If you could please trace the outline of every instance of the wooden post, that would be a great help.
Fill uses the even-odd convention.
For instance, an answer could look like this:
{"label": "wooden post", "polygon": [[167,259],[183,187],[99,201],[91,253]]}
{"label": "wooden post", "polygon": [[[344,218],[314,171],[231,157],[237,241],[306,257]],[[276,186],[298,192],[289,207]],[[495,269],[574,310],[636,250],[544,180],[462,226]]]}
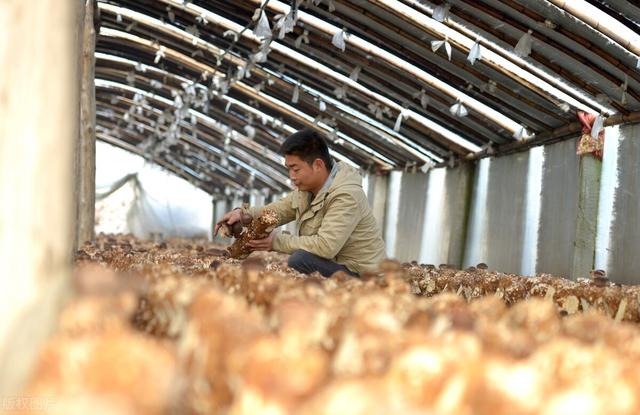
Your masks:
{"label": "wooden post", "polygon": [[219,214],[219,202],[215,195],[211,198],[212,204],[212,220],[210,228],[210,238],[213,242],[216,238],[214,234],[215,223],[216,224],[217,223],[217,219]]}
{"label": "wooden post", "polygon": [[54,0],[2,0],[0,6],[0,142],[0,396],[9,396],[19,391],[27,378],[40,346],[53,329],[58,312],[69,289],[70,273],[70,257],[73,234],[73,192],[72,188],[74,132],[78,117],[78,90],[75,75],[77,52],[74,36],[76,6],[73,2]]}
{"label": "wooden post", "polygon": [[580,277],[588,277],[590,271],[594,268],[598,207],[599,203],[600,181],[602,164],[601,160],[589,155],[580,156],[579,167],[579,188],[578,205],[574,246],[573,262],[571,272],[571,278],[574,280]]}
{"label": "wooden post", "polygon": [[81,42],[80,69],[80,108],[79,129],[77,151],[77,169],[76,173],[77,199],[77,220],[76,247],[80,247],[84,242],[95,240],[95,200],[96,138],[95,133],[96,115],[95,92],[95,55],[96,35],[93,18],[94,8],[94,0],[79,0],[85,3],[84,8]]}

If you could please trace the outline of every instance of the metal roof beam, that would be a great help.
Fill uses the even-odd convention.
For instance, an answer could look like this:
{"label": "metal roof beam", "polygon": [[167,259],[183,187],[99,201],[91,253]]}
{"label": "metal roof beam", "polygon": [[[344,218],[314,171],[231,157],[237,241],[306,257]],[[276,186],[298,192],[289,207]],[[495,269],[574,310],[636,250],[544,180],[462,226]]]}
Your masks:
{"label": "metal roof beam", "polygon": [[[278,42],[272,41],[269,46],[272,50],[285,55],[304,65],[332,78],[341,85],[347,85],[352,89],[361,93],[381,103],[398,112],[404,112],[406,116],[413,119],[458,145],[463,146],[473,153],[481,148],[450,131],[446,128],[411,110],[406,110],[399,104],[378,93],[372,91],[360,84],[324,65],[307,57],[292,49]],[[235,32],[240,32],[243,27],[211,11],[190,3],[184,4],[178,1],[170,0],[159,0],[178,9],[185,10],[195,16],[205,15],[210,24],[217,24]],[[288,12],[289,6],[285,6],[276,1],[272,0],[268,3],[269,8],[275,7],[278,12]],[[242,36],[253,41],[258,45],[262,40],[255,36],[251,30],[245,30]],[[325,23],[318,19],[312,18],[324,27]],[[511,121],[510,125],[514,128],[517,123]],[[300,17],[308,14],[299,11]],[[507,117],[498,116],[499,120]],[[438,80],[438,84],[444,84]],[[424,71],[419,71],[425,75]]]}
{"label": "metal roof beam", "polygon": [[[210,75],[215,69],[215,68],[199,62],[182,54],[145,39],[123,32],[106,28],[101,28],[99,35],[124,40],[145,47],[154,52],[162,50],[166,56],[177,61],[186,66],[194,66],[203,73],[207,71]],[[278,111],[286,114],[310,128],[318,130],[325,133],[330,133],[333,129],[325,124],[309,122],[309,119],[313,120],[313,118],[292,107],[288,106],[286,110],[277,106],[273,106],[274,99],[266,94],[258,92],[250,86],[241,82],[233,82],[231,87],[274,108]],[[339,133],[345,142],[351,146],[353,151],[356,147],[372,158],[385,169],[391,169],[395,163],[369,147],[350,137],[342,133]],[[241,65],[247,62],[240,58],[235,58],[236,63]],[[123,13],[127,12],[127,9],[118,8]],[[223,78],[222,73],[217,76]]]}

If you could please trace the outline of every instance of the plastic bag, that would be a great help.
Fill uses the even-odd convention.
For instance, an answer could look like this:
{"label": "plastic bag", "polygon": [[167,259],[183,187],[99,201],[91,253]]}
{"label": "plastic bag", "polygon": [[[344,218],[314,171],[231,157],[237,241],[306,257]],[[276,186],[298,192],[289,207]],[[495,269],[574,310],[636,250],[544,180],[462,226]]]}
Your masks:
{"label": "plastic bag", "polygon": [[598,115],[594,121],[593,125],[591,129],[591,135],[594,139],[598,139],[600,132],[603,130],[604,126],[604,120],[602,116],[603,115]]}
{"label": "plastic bag", "polygon": [[[277,21],[274,27],[275,28],[279,28],[278,35],[278,39],[283,39],[287,33],[286,29],[285,20],[287,16],[285,15],[280,15],[276,16]],[[279,18],[277,17],[280,16]]]}
{"label": "plastic bag", "polygon": [[436,52],[440,47],[444,45],[448,58],[449,62],[451,60],[452,50],[450,43],[448,41],[448,37],[443,40],[435,41],[431,41],[431,47],[432,51]]}
{"label": "plastic bag", "polygon": [[430,100],[430,96],[429,98],[423,90],[420,99],[420,103],[423,109],[427,109]]}
{"label": "plastic bag", "polygon": [[291,102],[295,104],[298,103],[299,97],[299,85],[295,85],[292,96]]}
{"label": "plastic bag", "polygon": [[350,75],[350,79],[357,83],[358,79],[358,78],[362,68],[360,67],[362,66],[358,65],[352,71]]}
{"label": "plastic bag", "polygon": [[394,126],[394,131],[399,132],[400,130],[401,124],[404,119],[408,118],[409,114],[409,109],[405,107],[398,115],[396,122]]}
{"label": "plastic bag", "polygon": [[528,29],[528,32],[523,35],[519,40],[516,45],[514,49],[514,53],[518,56],[523,58],[529,56],[531,52],[532,48],[532,35],[533,31]]}
{"label": "plastic bag", "polygon": [[291,10],[286,16],[284,22],[284,27],[285,33],[289,33],[293,31],[295,27],[297,20],[295,14],[293,10]]}
{"label": "plastic bag", "polygon": [[458,117],[464,117],[468,115],[468,112],[465,106],[459,101],[450,107],[450,113],[455,116]]}
{"label": "plastic bag", "polygon": [[449,13],[451,5],[450,5],[446,3],[435,7],[434,11],[432,16],[434,20],[441,22],[444,22],[449,17]]}
{"label": "plastic bag", "polygon": [[394,131],[399,132],[403,118],[403,114],[404,113],[400,112],[397,117],[394,127]]}
{"label": "plastic bag", "polygon": [[246,125],[245,127],[244,125],[244,130],[246,134],[246,135],[249,139],[253,139],[255,137],[256,131],[254,127],[250,125]]}
{"label": "plastic bag", "polygon": [[160,46],[155,55],[154,63],[157,64],[158,64],[161,59],[165,57],[166,53],[166,47],[164,46]]}
{"label": "plastic bag", "polygon": [[304,30],[302,34],[296,38],[295,42],[295,46],[298,50],[300,47],[303,40],[305,44],[309,44],[308,34],[309,34],[308,30]]}
{"label": "plastic bag", "polygon": [[235,31],[231,30],[225,30],[227,31],[223,32],[223,37],[227,37],[230,36],[234,39],[233,40],[234,43],[238,41],[238,35]]}
{"label": "plastic bag", "polygon": [[339,49],[344,52],[346,47],[345,40],[345,32],[346,31],[342,30],[335,33],[332,39],[332,44]]}
{"label": "plastic bag", "polygon": [[527,131],[525,127],[523,126],[521,126],[514,132],[513,137],[513,138],[519,141],[524,140],[527,135]]}
{"label": "plastic bag", "polygon": [[260,18],[254,30],[254,34],[258,37],[267,38],[272,36],[271,30],[270,28],[268,19],[266,14],[263,9]]}
{"label": "plastic bag", "polygon": [[430,99],[426,94],[426,92],[423,88],[421,91],[416,92],[413,96],[414,99],[419,99],[421,107],[426,110],[428,106]]}
{"label": "plastic bag", "polygon": [[475,62],[481,58],[481,47],[478,41],[476,41],[472,48],[470,50],[469,54],[467,58],[471,65],[474,65]]}
{"label": "plastic bag", "polygon": [[628,75],[625,74],[625,78],[624,82],[620,85],[621,95],[620,103],[623,105],[627,105],[627,99],[628,79]]}

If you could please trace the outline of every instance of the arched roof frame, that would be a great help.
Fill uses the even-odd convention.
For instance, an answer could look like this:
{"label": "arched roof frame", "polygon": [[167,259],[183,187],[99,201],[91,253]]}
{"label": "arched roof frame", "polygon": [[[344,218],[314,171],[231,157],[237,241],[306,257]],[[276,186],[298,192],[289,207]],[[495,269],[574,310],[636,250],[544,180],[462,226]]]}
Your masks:
{"label": "arched roof frame", "polygon": [[[210,116],[216,119],[223,118],[228,128],[241,131],[254,120],[257,111],[274,120],[282,120],[280,126],[256,127],[256,141],[274,151],[277,140],[300,127],[310,125],[329,135],[333,151],[365,169],[425,167],[513,151],[562,139],[579,131],[575,111],[593,112],[606,118],[605,125],[640,120],[640,25],[640,8],[628,2],[591,0],[568,2],[560,0],[452,0],[447,2],[419,0],[297,0],[296,27],[278,40],[276,21],[291,12],[291,4],[275,0],[244,0],[231,3],[220,0],[168,0],[150,1],[116,0],[99,2],[103,27],[99,40],[99,52],[140,64],[160,67],[165,76],[183,78],[213,92],[211,100],[229,103],[238,110],[223,111],[214,104]],[[274,34],[270,43],[254,34],[256,9],[264,8]],[[532,55],[521,57],[513,53],[513,45],[529,31],[533,41]],[[445,40],[453,47],[450,61],[442,51],[431,52],[431,42]],[[345,51],[332,46],[331,37],[345,29]],[[459,118],[449,111],[456,102],[463,104],[470,114]],[[480,46],[481,56],[473,65],[466,59],[471,50]],[[432,18],[444,5],[449,15],[443,19]],[[269,47],[266,59],[255,59]],[[135,37],[150,43],[134,45]],[[425,95],[429,97],[428,106],[420,105]],[[296,90],[298,103],[289,103]],[[217,81],[206,86],[206,76]],[[151,90],[143,81],[139,88]]]}

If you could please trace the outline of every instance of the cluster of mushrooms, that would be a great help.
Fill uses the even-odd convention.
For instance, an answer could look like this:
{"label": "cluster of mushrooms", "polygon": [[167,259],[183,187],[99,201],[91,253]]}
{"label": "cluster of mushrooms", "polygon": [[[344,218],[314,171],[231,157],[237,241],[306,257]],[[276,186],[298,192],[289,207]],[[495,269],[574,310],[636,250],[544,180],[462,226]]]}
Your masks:
{"label": "cluster of mushrooms", "polygon": [[598,272],[589,280],[574,282],[546,275],[529,278],[492,272],[481,266],[466,270],[384,261],[378,272],[355,278],[340,272],[328,278],[300,274],[286,266],[286,256],[278,253],[254,253],[242,260],[232,258],[224,247],[203,241],[173,239],[159,243],[139,241],[127,236],[102,236],[78,251],[74,281],[76,295],[64,307],[56,332],[45,345],[24,395],[54,397],[46,413],[65,414],[333,414],[567,414],[635,414],[640,412],[640,374],[640,338],[637,288],[613,285]]}

